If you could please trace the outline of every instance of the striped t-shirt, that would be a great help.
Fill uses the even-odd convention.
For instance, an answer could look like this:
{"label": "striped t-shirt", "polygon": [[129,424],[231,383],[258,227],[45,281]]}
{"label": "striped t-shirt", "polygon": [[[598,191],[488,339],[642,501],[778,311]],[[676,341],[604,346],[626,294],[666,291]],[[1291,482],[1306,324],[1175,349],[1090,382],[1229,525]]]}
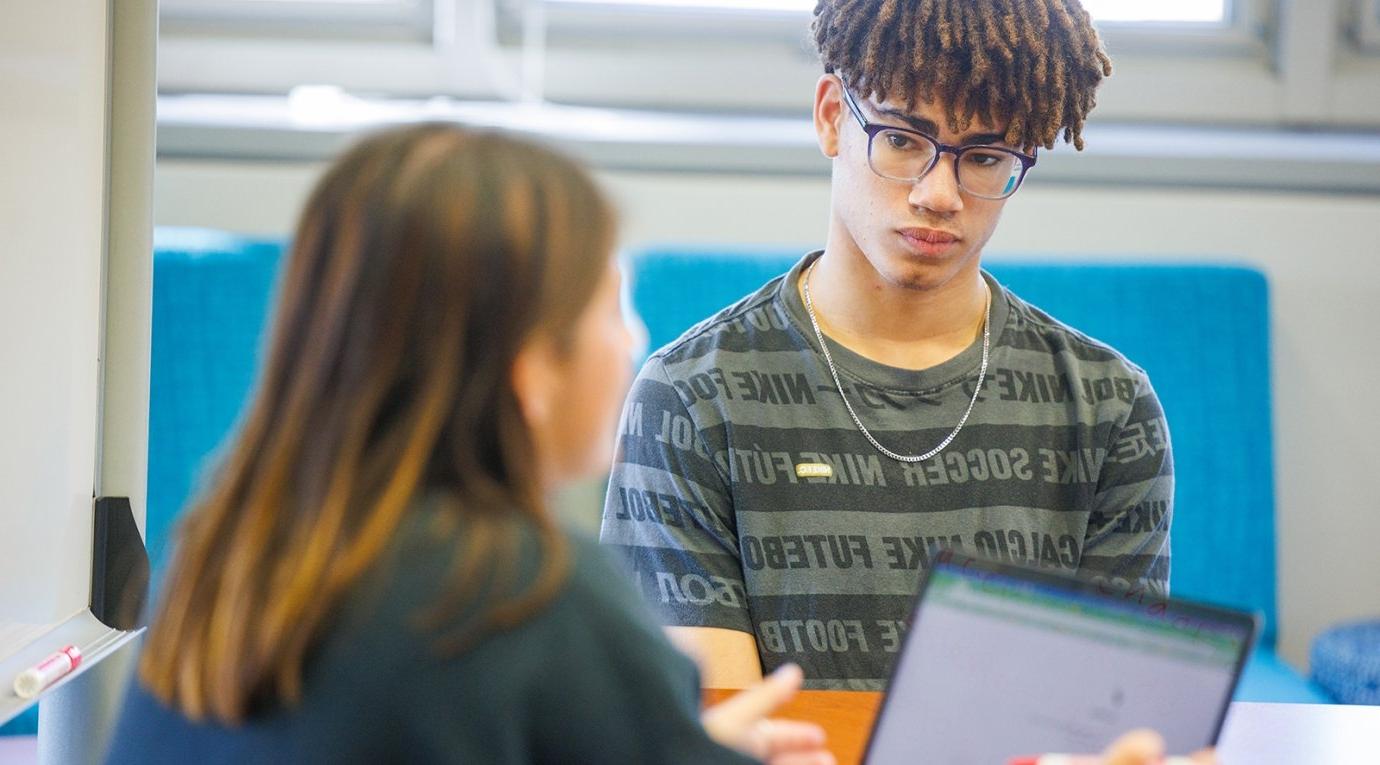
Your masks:
{"label": "striped t-shirt", "polygon": [[[626,405],[603,520],[602,541],[622,553],[643,593],[668,625],[730,628],[754,634],[766,672],[789,660],[804,667],[809,688],[881,689],[889,675],[916,589],[936,550],[955,549],[1104,579],[1138,597],[1167,595],[1173,482],[1170,443],[1163,412],[1143,370],[1106,345],[1067,327],[987,278],[992,288],[990,369],[968,423],[949,446],[928,461],[907,465],[884,456],[860,433],[841,401],[795,285],[811,254],[784,275],[694,327],[652,356],[638,375]],[[892,451],[915,455],[930,449],[953,429],[972,396],[981,356],[980,340],[949,361],[918,372],[886,366],[829,343],[847,397],[870,432]]]}

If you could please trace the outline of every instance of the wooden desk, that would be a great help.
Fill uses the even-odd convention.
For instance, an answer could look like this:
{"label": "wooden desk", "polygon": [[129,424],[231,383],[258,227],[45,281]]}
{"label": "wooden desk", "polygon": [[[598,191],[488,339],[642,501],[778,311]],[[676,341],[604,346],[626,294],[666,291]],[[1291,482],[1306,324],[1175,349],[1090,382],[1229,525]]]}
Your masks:
{"label": "wooden desk", "polygon": [[[1233,702],[1220,740],[1219,757],[1223,765],[1380,765],[1380,707],[1301,704],[1284,704]],[[841,765],[859,764],[881,699],[881,693],[844,691],[803,691],[776,716],[816,722],[826,729],[830,747]],[[708,705],[729,696],[732,691],[706,690],[703,697]]]}
{"label": "wooden desk", "polygon": [[[825,729],[830,750],[834,753],[840,765],[853,765],[861,762],[865,747],[882,695],[878,692],[844,691],[807,691],[801,692],[778,712],[775,717],[803,720],[817,723]],[[732,695],[734,691],[707,688],[704,692],[704,700],[707,706]]]}

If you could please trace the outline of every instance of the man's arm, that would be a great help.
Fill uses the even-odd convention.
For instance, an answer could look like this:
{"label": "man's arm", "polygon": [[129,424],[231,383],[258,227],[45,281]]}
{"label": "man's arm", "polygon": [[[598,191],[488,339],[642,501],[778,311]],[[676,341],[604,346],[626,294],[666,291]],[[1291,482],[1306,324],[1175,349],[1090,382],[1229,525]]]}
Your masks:
{"label": "man's arm", "polygon": [[692,657],[701,668],[701,684],[707,688],[732,689],[749,687],[762,681],[763,677],[760,656],[752,634],[736,630],[712,627],[687,627],[669,626],[666,631],[672,643],[684,653]]}
{"label": "man's arm", "polygon": [[[698,425],[678,393],[660,358],[653,356],[637,377],[626,405],[603,518],[601,541],[623,559],[644,597],[676,643],[700,661],[703,683],[709,687],[745,687],[762,679],[761,666],[749,617],[737,536],[737,525],[729,482],[713,458],[727,448],[723,425],[705,430]],[[693,438],[667,438],[662,434],[665,422],[693,434]]]}
{"label": "man's arm", "polygon": [[1129,415],[1112,436],[1098,482],[1097,492],[1086,532],[1081,569],[1084,573],[1107,581],[1115,586],[1134,589],[1143,588],[1153,595],[1163,597],[1169,595],[1170,553],[1170,532],[1173,510],[1173,461],[1168,428],[1161,405],[1147,377],[1137,369],[1136,392]]}

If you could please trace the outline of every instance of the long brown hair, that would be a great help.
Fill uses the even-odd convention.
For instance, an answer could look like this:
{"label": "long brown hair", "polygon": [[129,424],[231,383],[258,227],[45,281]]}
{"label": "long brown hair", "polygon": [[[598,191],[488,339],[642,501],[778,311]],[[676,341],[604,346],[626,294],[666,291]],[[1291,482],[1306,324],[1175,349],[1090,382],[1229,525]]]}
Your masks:
{"label": "long brown hair", "polygon": [[383,132],[361,142],[327,170],[304,208],[284,274],[266,365],[240,431],[211,482],[182,525],[172,569],[140,663],[140,678],[155,696],[192,718],[237,722],[261,702],[291,703],[300,698],[304,656],[322,634],[330,614],[383,553],[402,520],[424,494],[443,493],[451,510],[466,522],[446,600],[457,601],[509,563],[518,542],[517,516],[531,522],[543,547],[538,575],[469,622],[478,631],[520,622],[547,603],[564,581],[568,556],[543,504],[532,439],[509,380],[517,352],[535,333],[548,332],[559,344],[592,298],[611,253],[614,226],[609,206],[586,173],[565,157],[515,139],[441,124]]}

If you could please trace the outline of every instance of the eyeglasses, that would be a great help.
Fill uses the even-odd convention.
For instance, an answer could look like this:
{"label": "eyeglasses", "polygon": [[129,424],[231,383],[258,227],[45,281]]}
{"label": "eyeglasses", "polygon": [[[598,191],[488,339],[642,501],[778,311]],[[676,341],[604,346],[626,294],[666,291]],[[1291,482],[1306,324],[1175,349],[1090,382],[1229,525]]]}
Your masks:
{"label": "eyeglasses", "polygon": [[868,163],[873,172],[883,178],[908,183],[916,183],[934,168],[943,153],[954,154],[956,178],[959,188],[974,196],[986,199],[1005,199],[1016,192],[1029,169],[1036,164],[1036,157],[1003,147],[987,145],[954,146],[941,143],[936,138],[919,131],[868,122],[849,90],[846,86],[842,88],[845,103],[868,136]]}

